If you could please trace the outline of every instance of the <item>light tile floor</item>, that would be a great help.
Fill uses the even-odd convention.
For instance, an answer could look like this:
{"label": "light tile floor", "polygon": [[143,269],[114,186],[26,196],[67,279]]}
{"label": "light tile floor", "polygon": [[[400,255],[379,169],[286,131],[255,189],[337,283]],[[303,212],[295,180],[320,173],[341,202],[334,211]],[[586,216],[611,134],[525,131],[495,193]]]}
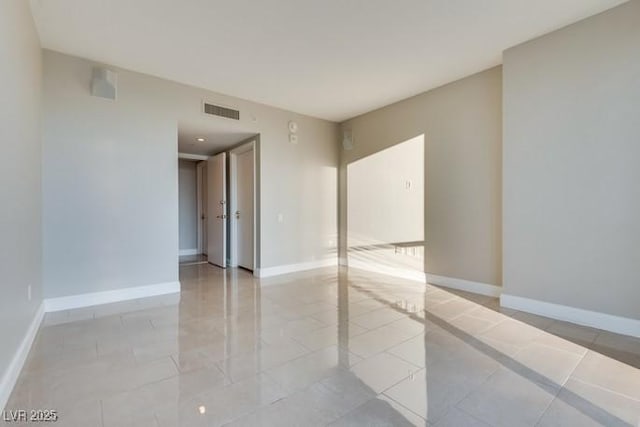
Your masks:
{"label": "light tile floor", "polygon": [[6,409],[56,409],[60,416],[57,426],[321,426],[393,426],[416,425],[445,426],[639,426],[640,415],[640,340],[499,308],[496,300],[355,270],[325,269],[260,280],[241,270],[223,270],[207,265],[181,266],[182,293],[48,314]]}
{"label": "light tile floor", "polygon": [[198,254],[196,255],[184,255],[179,257],[179,262],[180,266],[184,266],[196,264],[203,264],[207,263],[207,256],[202,254]]}

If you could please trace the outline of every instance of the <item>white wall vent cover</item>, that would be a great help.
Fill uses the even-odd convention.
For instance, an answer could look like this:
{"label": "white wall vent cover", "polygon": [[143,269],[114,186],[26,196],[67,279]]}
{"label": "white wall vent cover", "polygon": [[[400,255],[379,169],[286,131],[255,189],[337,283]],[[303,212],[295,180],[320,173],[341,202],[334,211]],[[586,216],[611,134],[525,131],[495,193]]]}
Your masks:
{"label": "white wall vent cover", "polygon": [[117,78],[118,76],[116,72],[102,67],[94,67],[93,69],[91,85],[91,94],[94,96],[112,100],[116,100],[117,90]]}
{"label": "white wall vent cover", "polygon": [[206,101],[203,105],[204,113],[218,116],[230,119],[239,120],[240,118],[240,111],[229,108],[212,104],[206,103]]}

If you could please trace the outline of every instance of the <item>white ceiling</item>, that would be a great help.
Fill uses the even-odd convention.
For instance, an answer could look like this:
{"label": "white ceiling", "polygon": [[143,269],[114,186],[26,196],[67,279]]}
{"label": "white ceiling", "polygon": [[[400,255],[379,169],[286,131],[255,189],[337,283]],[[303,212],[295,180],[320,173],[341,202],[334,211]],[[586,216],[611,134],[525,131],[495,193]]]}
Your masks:
{"label": "white ceiling", "polygon": [[235,96],[330,120],[340,121],[405,98],[501,63],[501,52],[507,48],[625,2],[619,0],[212,0],[30,0],[43,47]]}
{"label": "white ceiling", "polygon": [[[208,155],[212,155],[229,148],[251,137],[256,135],[256,133],[242,129],[241,125],[223,120],[194,120],[184,121],[178,122],[178,151],[182,153]],[[202,138],[206,140],[201,142],[196,139]]]}

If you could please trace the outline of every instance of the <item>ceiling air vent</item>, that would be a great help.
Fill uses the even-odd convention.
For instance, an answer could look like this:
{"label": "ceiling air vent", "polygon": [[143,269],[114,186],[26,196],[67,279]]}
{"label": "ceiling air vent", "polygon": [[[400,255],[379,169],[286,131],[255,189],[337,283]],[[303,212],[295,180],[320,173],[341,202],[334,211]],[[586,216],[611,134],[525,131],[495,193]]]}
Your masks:
{"label": "ceiling air vent", "polygon": [[240,112],[237,110],[207,103],[204,103],[204,113],[231,119],[238,120],[240,119]]}

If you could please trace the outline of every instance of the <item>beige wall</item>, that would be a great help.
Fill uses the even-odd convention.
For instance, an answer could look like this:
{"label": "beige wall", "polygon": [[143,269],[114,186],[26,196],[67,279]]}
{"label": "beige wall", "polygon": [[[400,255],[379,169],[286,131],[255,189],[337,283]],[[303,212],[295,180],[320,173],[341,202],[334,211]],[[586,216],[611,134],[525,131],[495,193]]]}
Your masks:
{"label": "beige wall", "polygon": [[[0,80],[3,86],[0,98],[0,411],[3,407],[11,387],[7,369],[27,330],[42,300],[41,277],[41,164],[40,114],[42,77],[41,50],[27,0],[1,0],[0,5]],[[29,285],[32,291],[31,300],[27,299]]]}
{"label": "beige wall", "polygon": [[[232,129],[249,133],[259,133],[259,209],[261,214],[259,242],[262,253],[260,268],[313,261],[336,256],[337,225],[337,124],[124,70],[118,70],[118,98],[115,102],[90,96],[89,91],[93,63],[87,60],[45,50],[43,183],[44,187],[44,290],[48,298],[174,281],[178,279],[178,191],[177,122],[226,120],[201,114],[202,100],[235,107],[241,111],[241,119]],[[288,139],[288,120],[298,121],[299,144],[291,144]],[[280,213],[284,222],[277,221]]]}
{"label": "beige wall", "polygon": [[348,164],[348,216],[349,246],[355,246],[385,243],[393,243],[422,241],[424,237],[424,143],[423,137],[416,137],[354,162]]}
{"label": "beige wall", "polygon": [[633,318],[640,319],[640,73],[640,1],[634,0],[619,7],[506,51],[504,58],[504,289],[507,294]]}
{"label": "beige wall", "polygon": [[[501,285],[501,171],[502,91],[501,68],[497,67],[342,123],[343,129],[352,129],[355,147],[350,151],[342,151],[340,178],[340,236],[346,236],[347,190],[346,165],[354,161],[416,136],[425,134],[425,269],[428,273],[497,285]],[[345,256],[345,240],[341,239],[341,257]]]}

